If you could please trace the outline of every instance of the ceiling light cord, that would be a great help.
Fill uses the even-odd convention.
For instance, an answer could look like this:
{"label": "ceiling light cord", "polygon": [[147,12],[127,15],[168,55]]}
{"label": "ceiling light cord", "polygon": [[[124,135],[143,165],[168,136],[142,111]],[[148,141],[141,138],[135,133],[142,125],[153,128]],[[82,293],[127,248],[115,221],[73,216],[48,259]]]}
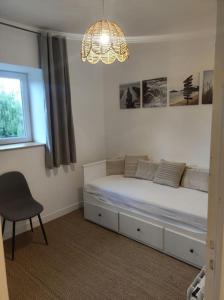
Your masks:
{"label": "ceiling light cord", "polygon": [[102,17],[103,21],[105,17],[105,2],[106,1],[102,0]]}

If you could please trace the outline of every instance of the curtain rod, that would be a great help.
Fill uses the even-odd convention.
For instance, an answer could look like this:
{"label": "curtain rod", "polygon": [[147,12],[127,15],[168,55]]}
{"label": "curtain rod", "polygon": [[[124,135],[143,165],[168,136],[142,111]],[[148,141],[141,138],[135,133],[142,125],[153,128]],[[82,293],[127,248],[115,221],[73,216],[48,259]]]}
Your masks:
{"label": "curtain rod", "polygon": [[36,34],[40,34],[40,33],[39,31],[35,31],[30,29],[25,28],[15,25],[0,21],[0,24],[6,26],[17,29],[32,33]]}

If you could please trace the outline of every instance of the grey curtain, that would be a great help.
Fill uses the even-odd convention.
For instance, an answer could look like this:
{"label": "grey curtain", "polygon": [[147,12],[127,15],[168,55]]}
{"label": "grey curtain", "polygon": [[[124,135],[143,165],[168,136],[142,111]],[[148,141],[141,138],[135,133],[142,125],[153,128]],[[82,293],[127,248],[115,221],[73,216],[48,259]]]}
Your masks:
{"label": "grey curtain", "polygon": [[46,99],[47,127],[46,160],[46,167],[50,169],[62,165],[67,165],[76,162],[76,155],[74,131],[72,114],[71,99],[69,74],[67,52],[66,40],[64,37],[56,36],[52,36],[48,33],[41,33],[39,39],[40,60],[40,64],[43,71]]}

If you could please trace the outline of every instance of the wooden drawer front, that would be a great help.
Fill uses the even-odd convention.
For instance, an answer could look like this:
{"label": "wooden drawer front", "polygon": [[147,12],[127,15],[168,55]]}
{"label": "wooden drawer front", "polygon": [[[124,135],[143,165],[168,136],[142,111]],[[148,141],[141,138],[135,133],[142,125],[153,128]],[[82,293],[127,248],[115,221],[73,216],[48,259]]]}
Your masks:
{"label": "wooden drawer front", "polygon": [[103,208],[98,206],[87,203],[85,203],[84,206],[84,214],[85,218],[104,227],[108,228],[114,231],[118,232],[118,212],[108,209]]}
{"label": "wooden drawer front", "polygon": [[158,249],[163,249],[163,227],[153,224],[125,214],[121,213],[120,212],[119,219],[119,232],[122,234],[132,238],[143,243],[150,245]]}
{"label": "wooden drawer front", "polygon": [[165,232],[165,243],[164,241],[165,252],[172,255],[185,261],[201,267],[205,264],[205,255],[206,247],[205,242],[194,239],[171,230],[166,229]]}

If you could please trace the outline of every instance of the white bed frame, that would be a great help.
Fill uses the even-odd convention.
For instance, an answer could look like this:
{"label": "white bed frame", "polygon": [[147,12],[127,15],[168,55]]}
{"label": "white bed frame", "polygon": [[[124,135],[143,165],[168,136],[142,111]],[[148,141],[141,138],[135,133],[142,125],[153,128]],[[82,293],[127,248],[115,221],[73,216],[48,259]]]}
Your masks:
{"label": "white bed frame", "polygon": [[[101,200],[97,197],[89,193],[84,191],[84,217],[88,220],[128,237],[149,246],[169,255],[188,263],[197,267],[201,267],[205,264],[206,240],[206,234],[204,233],[193,231],[191,229],[181,228],[180,226],[165,222],[150,216],[114,205],[108,204]],[[106,161],[100,161],[84,165],[84,186],[95,179],[106,176]]]}

